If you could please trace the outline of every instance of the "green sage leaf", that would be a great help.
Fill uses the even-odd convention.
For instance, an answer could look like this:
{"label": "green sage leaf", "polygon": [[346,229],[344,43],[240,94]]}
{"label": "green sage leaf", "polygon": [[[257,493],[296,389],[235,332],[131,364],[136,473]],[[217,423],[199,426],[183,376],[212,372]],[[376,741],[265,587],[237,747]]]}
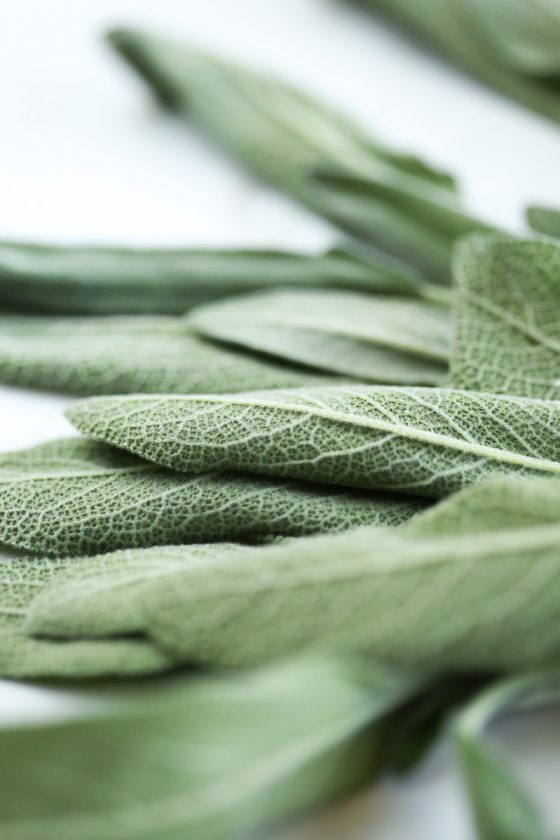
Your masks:
{"label": "green sage leaf", "polygon": [[555,0],[540,0],[536,3],[529,0],[425,0],[420,4],[414,0],[357,0],[362,4],[391,16],[486,83],[508,96],[554,120],[560,120],[560,59],[558,53],[558,41],[560,37],[560,13]]}
{"label": "green sage leaf", "polygon": [[[458,202],[453,179],[410,156],[394,153],[370,137],[349,119],[311,96],[279,80],[229,61],[220,59],[183,44],[159,38],[138,30],[123,29],[109,33],[110,43],[147,81],[165,105],[194,120],[235,154],[249,169],[347,231],[417,265],[439,281],[448,282],[451,240],[435,247],[426,231],[427,207],[437,206],[436,215],[445,215],[445,208],[458,209]],[[315,172],[323,167],[332,167],[373,180],[379,189],[358,197],[346,194],[317,178]],[[481,224],[473,220],[471,230],[480,228]],[[435,230],[434,239],[444,232]]]}
{"label": "green sage leaf", "polygon": [[25,632],[23,627],[30,602],[55,578],[70,571],[70,562],[74,572],[79,561],[65,561],[22,557],[0,549],[0,674],[4,677],[21,679],[34,678],[78,678],[114,675],[119,676],[140,676],[171,669],[174,660],[144,638],[129,638],[109,640],[68,640],[64,642],[34,638]]}
{"label": "green sage leaf", "polygon": [[269,250],[140,249],[109,247],[42,245],[20,242],[0,242],[0,305],[10,308],[61,314],[181,314],[190,307],[233,294],[274,286],[327,287],[402,294],[417,294],[421,288],[420,276],[404,266],[354,246],[338,247],[318,256]]}
{"label": "green sage leaf", "polygon": [[439,497],[486,477],[503,474],[559,476],[560,472],[560,403],[454,390],[356,385],[352,386],[282,390],[229,395],[100,397],[78,402],[66,411],[70,420],[81,432],[173,469],[189,471],[233,470],[364,488],[392,490]]}
{"label": "green sage leaf", "polygon": [[351,292],[279,291],[233,298],[227,301],[199,308],[192,313],[189,322],[196,331],[206,337],[231,343],[246,349],[267,353],[288,361],[367,381],[410,384],[441,384],[446,377],[450,328],[449,314],[443,307],[425,302],[378,296],[373,297]]}
{"label": "green sage leaf", "polygon": [[560,239],[560,211],[549,208],[536,206],[527,208],[526,214],[528,223],[534,231],[556,239]]}
{"label": "green sage leaf", "polygon": [[549,835],[537,804],[509,768],[508,763],[488,742],[485,736],[486,730],[496,717],[528,701],[538,704],[560,701],[560,674],[548,672],[523,676],[509,679],[487,690],[474,700],[458,718],[455,728],[455,739],[458,756],[469,794],[479,840],[547,840]]}
{"label": "green sage leaf", "polygon": [[[27,632],[68,638],[101,637],[143,632],[180,662],[200,662],[223,666],[249,666],[302,651],[340,652],[361,651],[398,666],[431,671],[479,671],[514,670],[557,661],[560,654],[560,592],[556,583],[560,570],[560,526],[547,517],[541,525],[517,526],[515,513],[523,510],[524,497],[511,494],[502,528],[494,513],[486,530],[480,526],[480,505],[472,505],[472,529],[457,533],[446,501],[439,520],[436,507],[398,529],[362,528],[337,535],[304,538],[262,548],[240,547],[226,553],[218,545],[204,561],[191,560],[190,548],[147,549],[102,556],[67,580],[56,581],[33,601],[26,624]],[[482,485],[463,491],[466,509],[470,495],[477,496]],[[553,480],[539,480],[550,485],[558,500],[560,484]],[[156,564],[171,571],[155,576],[151,571]],[[495,488],[496,497],[504,490],[500,482]]]}
{"label": "green sage leaf", "polygon": [[224,391],[284,387],[319,383],[326,380],[321,374],[262,359],[214,345],[192,334],[183,319],[170,317],[131,316],[113,317],[90,317],[0,316],[0,380],[6,383],[28,387],[63,391],[80,395],[127,393],[181,393],[198,392],[211,393]]}
{"label": "green sage leaf", "polygon": [[188,837],[198,840],[236,840],[296,814],[312,809],[350,792],[372,779],[381,762],[380,736],[386,714],[405,700],[415,688],[415,681],[368,663],[336,660],[297,662],[234,679],[200,678],[163,687],[155,697],[131,696],[126,706],[117,703],[77,721],[0,730],[0,829],[6,840],[181,840]]}
{"label": "green sage leaf", "polygon": [[541,241],[516,241],[477,236],[460,243],[455,260],[455,330],[451,364],[452,383],[458,387],[556,400],[560,399],[560,326],[557,315],[560,298],[560,245]]}
{"label": "green sage leaf", "polygon": [[0,456],[0,542],[35,553],[62,556],[91,554],[131,547],[226,540],[248,541],[270,536],[293,536],[342,530],[364,524],[398,525],[422,509],[423,504],[415,500],[357,491],[342,491],[303,483],[215,473],[191,476],[161,468],[108,446],[81,439],[68,439],[36,446],[31,449]]}

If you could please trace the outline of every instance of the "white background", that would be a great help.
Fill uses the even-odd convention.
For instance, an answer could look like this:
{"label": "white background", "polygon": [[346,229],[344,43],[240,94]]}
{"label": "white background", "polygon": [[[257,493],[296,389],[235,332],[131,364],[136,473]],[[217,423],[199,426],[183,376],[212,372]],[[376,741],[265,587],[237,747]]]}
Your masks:
{"label": "white background", "polygon": [[[253,180],[197,134],[156,109],[141,84],[104,47],[99,37],[105,27],[121,23],[150,24],[275,70],[342,106],[393,147],[415,152],[459,175],[469,209],[513,231],[523,230],[522,207],[530,201],[560,205],[560,128],[489,92],[369,18],[334,0],[22,0],[0,4],[0,237],[91,242],[281,245],[313,249],[325,246],[335,234],[329,226]],[[421,772],[405,782],[392,782],[280,835],[285,840],[407,840],[468,840],[471,836],[450,751],[442,748]],[[517,764],[552,810],[559,826],[560,715],[549,714],[511,724],[502,729]],[[60,413],[67,398],[0,387],[0,433],[2,449],[14,449],[72,432]],[[79,712],[79,702],[54,690],[0,682],[0,722],[58,717]]]}

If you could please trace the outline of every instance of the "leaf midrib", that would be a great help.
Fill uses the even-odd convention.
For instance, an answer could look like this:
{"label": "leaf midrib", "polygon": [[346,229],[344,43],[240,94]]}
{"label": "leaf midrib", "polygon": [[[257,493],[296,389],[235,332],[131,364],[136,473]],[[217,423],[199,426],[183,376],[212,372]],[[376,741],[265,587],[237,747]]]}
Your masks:
{"label": "leaf midrib", "polygon": [[466,302],[476,307],[487,314],[509,326],[526,337],[554,352],[560,354],[560,341],[549,338],[542,332],[530,327],[527,323],[512,316],[505,309],[501,309],[488,301],[488,300],[465,291],[461,291],[460,295]]}

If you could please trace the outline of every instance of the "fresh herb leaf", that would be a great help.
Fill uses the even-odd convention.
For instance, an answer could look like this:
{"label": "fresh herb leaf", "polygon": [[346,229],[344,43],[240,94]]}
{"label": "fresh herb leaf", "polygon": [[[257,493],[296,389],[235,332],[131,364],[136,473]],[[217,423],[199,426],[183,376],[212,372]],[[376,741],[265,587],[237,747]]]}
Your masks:
{"label": "fresh herb leaf", "polygon": [[458,246],[455,259],[455,278],[456,282],[454,339],[451,363],[451,377],[456,387],[556,400],[560,399],[560,323],[557,316],[560,299],[560,246],[552,242],[503,240],[492,237],[475,236],[467,239]]}
{"label": "fresh herb leaf", "polygon": [[233,470],[364,488],[391,490],[440,497],[486,477],[503,474],[560,476],[560,403],[455,390],[356,385],[352,386],[281,390],[230,395],[97,397],[79,402],[67,409],[68,418],[81,432],[173,469],[189,471]]}
{"label": "fresh herb leaf", "polygon": [[560,210],[535,206],[527,209],[526,213],[528,222],[530,226],[534,231],[556,239],[560,239]]}
{"label": "fresh herb leaf", "polygon": [[379,740],[386,714],[409,697],[418,681],[363,661],[299,661],[234,679],[202,678],[162,687],[156,695],[130,697],[127,706],[117,702],[78,721],[0,730],[0,831],[7,840],[154,840],[177,840],[189,837],[198,840],[238,840],[250,833],[351,792],[371,779],[381,763]]}
{"label": "fresh herb leaf", "polygon": [[93,640],[81,639],[62,641],[34,638],[25,632],[23,628],[30,602],[54,579],[67,572],[76,572],[78,563],[87,564],[87,561],[65,561],[22,557],[0,549],[0,674],[4,677],[23,679],[30,678],[79,678],[106,675],[127,676],[139,676],[170,669],[174,660],[144,638],[127,638],[111,640]]}
{"label": "fresh herb leaf", "polygon": [[[148,549],[103,556],[68,580],[56,581],[32,603],[26,625],[27,632],[68,638],[95,637],[144,632],[179,662],[199,662],[222,666],[249,666],[302,651],[340,652],[361,651],[400,667],[451,672],[513,670],[556,661],[560,652],[560,589],[554,584],[560,573],[560,525],[549,523],[550,510],[541,524],[518,528],[514,515],[523,509],[524,497],[511,494],[502,528],[494,512],[486,530],[481,523],[480,505],[468,505],[468,495],[478,496],[481,485],[464,492],[465,508],[472,510],[472,531],[464,527],[458,535],[446,501],[440,521],[435,508],[397,529],[361,528],[338,535],[304,538],[262,548],[236,548],[233,554],[216,547],[212,558],[193,563],[189,548]],[[154,576],[149,570],[157,563],[166,563],[171,572]],[[549,481],[558,496],[560,483]],[[494,491],[498,497],[503,488],[499,482]]]}
{"label": "fresh herb leaf", "polygon": [[152,464],[102,444],[80,439],[69,439],[37,446],[31,449],[0,456],[0,541],[32,553],[65,556],[98,553],[122,548],[226,540],[256,540],[267,536],[295,536],[341,530],[365,524],[398,525],[422,509],[423,503],[414,500],[358,491],[343,491],[301,483],[215,473],[191,476],[159,468]]}
{"label": "fresh herb leaf", "polygon": [[239,297],[197,309],[192,313],[189,322],[196,331],[206,337],[234,344],[243,348],[271,354],[282,359],[358,379],[396,384],[441,384],[446,377],[450,337],[450,314],[443,307],[425,302],[347,292],[278,291]]}
{"label": "fresh herb leaf", "polygon": [[182,318],[141,316],[56,318],[45,316],[0,316],[0,380],[6,383],[29,387],[63,391],[80,395],[127,393],[209,393],[236,390],[287,387],[320,383],[326,379],[317,372],[312,372],[219,347],[192,334]]}
{"label": "fresh herb leaf", "polygon": [[558,52],[558,41],[560,37],[560,14],[555,0],[422,0],[422,4],[414,0],[352,0],[391,16],[486,83],[508,96],[554,120],[560,121],[560,60]]}
{"label": "fresh herb leaf", "polygon": [[318,256],[270,250],[136,249],[129,248],[41,245],[19,242],[0,242],[0,305],[14,309],[63,314],[181,314],[190,307],[230,295],[280,285],[284,287],[326,287],[401,294],[418,294],[423,287],[419,276],[409,268],[357,246],[339,247]]}
{"label": "fresh herb leaf", "polygon": [[[426,229],[426,220],[431,213],[440,218],[449,210],[458,209],[458,200],[453,179],[410,156],[394,153],[370,137],[349,119],[328,106],[290,85],[227,60],[220,59],[183,44],[159,38],[138,30],[123,29],[109,33],[110,43],[146,80],[165,105],[194,120],[235,154],[249,169],[347,231],[417,265],[439,282],[448,282],[451,240],[433,247]],[[368,179],[368,195],[348,194],[315,177],[320,168],[332,168]],[[469,231],[486,227],[474,219]],[[436,221],[435,240],[443,234]]]}
{"label": "fresh herb leaf", "polygon": [[496,749],[486,742],[486,729],[496,717],[529,701],[533,704],[542,704],[560,700],[560,673],[554,672],[515,677],[500,683],[478,696],[458,718],[455,729],[455,739],[459,759],[468,790],[479,840],[546,840],[549,836],[537,804],[533,800]]}

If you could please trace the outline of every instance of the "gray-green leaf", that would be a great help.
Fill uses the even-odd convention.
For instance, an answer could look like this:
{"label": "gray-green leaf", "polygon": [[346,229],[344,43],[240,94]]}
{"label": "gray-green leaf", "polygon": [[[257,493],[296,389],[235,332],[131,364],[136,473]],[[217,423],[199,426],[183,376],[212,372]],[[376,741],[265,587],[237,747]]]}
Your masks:
{"label": "gray-green leaf", "polygon": [[312,372],[219,347],[192,334],[183,319],[171,317],[127,316],[117,317],[88,317],[0,316],[0,380],[6,383],[29,387],[58,390],[80,395],[127,393],[220,393],[224,391],[298,386],[326,381],[319,372]]}
{"label": "gray-green leaf", "polygon": [[560,210],[549,208],[535,206],[527,208],[526,214],[528,223],[533,230],[537,232],[556,239],[560,239]]}
{"label": "gray-green leaf", "polygon": [[560,403],[455,390],[356,385],[343,387],[310,388],[227,395],[99,397],[79,402],[70,407],[66,414],[79,431],[174,469],[189,471],[234,470],[365,488],[394,490],[439,497],[486,477],[503,474],[560,476]]}
{"label": "gray-green leaf", "polygon": [[423,508],[423,503],[414,500],[358,491],[342,491],[303,483],[215,473],[191,476],[165,469],[105,445],[81,439],[67,439],[0,456],[0,542],[38,554],[65,556],[92,554],[124,548],[224,540],[248,541],[270,536],[294,536],[342,530],[364,524],[399,525]]}
{"label": "gray-green leaf", "polygon": [[478,840],[546,840],[549,836],[542,816],[537,805],[496,749],[486,742],[485,731],[497,716],[528,702],[542,704],[560,700],[560,674],[556,672],[545,672],[510,679],[491,688],[475,699],[459,717],[455,727],[455,738],[459,760],[469,793]]}
{"label": "gray-green leaf", "polygon": [[362,4],[382,11],[416,32],[423,38],[485,82],[508,96],[553,119],[560,120],[560,60],[558,52],[558,43],[560,36],[560,15],[556,0],[436,0],[357,0]]}
{"label": "gray-green leaf", "polygon": [[560,246],[552,242],[503,240],[492,237],[474,236],[458,245],[454,263],[456,285],[454,338],[451,362],[452,383],[456,386],[470,389],[560,400],[560,323],[558,317],[560,302]]}
{"label": "gray-green leaf", "polygon": [[380,737],[385,716],[415,691],[415,680],[378,667],[369,661],[301,661],[237,678],[201,678],[164,686],[156,696],[136,696],[77,721],[0,731],[0,832],[5,840],[192,840],[234,840],[347,793],[371,779],[381,763]]}
{"label": "gray-green leaf", "polygon": [[77,570],[77,564],[88,561],[67,561],[25,558],[0,550],[0,674],[4,677],[21,679],[34,678],[78,678],[104,676],[140,676],[167,670],[173,666],[173,658],[144,638],[130,638],[107,640],[76,639],[62,642],[35,638],[24,632],[23,627],[29,604],[54,579]]}
{"label": "gray-green leaf", "polygon": [[[437,226],[426,233],[426,220],[458,207],[454,183],[448,175],[435,170],[413,157],[392,152],[334,109],[280,80],[204,53],[184,44],[162,39],[141,31],[127,29],[110,32],[109,39],[112,45],[143,77],[167,106],[194,120],[235,154],[252,171],[351,233],[374,243],[382,249],[413,262],[440,281],[448,282],[450,239],[433,247],[431,239],[445,235]],[[317,169],[332,167],[351,174],[363,175],[378,186],[378,190],[369,189],[367,195],[349,195],[316,177]],[[475,219],[470,230],[481,228]]]}
{"label": "gray-green leaf", "polygon": [[0,306],[23,310],[75,314],[101,314],[144,313],[181,314],[189,307],[229,295],[274,286],[332,287],[377,292],[417,294],[421,286],[419,277],[406,267],[354,246],[341,247],[316,256],[283,251],[175,249],[139,249],[107,247],[42,245],[20,242],[0,242]]}
{"label": "gray-green leaf", "polygon": [[441,306],[420,301],[336,291],[278,291],[237,297],[227,301],[199,308],[192,313],[188,323],[203,336],[235,344],[243,348],[271,354],[282,359],[367,381],[395,384],[441,384],[446,377],[449,352],[450,324],[449,312]]}
{"label": "gray-green leaf", "polygon": [[[203,561],[192,560],[189,548],[150,549],[104,556],[68,580],[55,581],[31,606],[26,625],[28,632],[69,638],[145,633],[178,661],[211,663],[222,666],[247,666],[305,650],[331,652],[363,651],[399,666],[450,671],[512,669],[557,661],[560,654],[560,590],[556,584],[560,571],[560,526],[549,522],[553,495],[558,509],[559,482],[533,479],[521,495],[510,494],[502,524],[499,515],[492,511],[485,529],[482,505],[468,501],[481,492],[482,484],[465,491],[461,501],[470,512],[472,528],[468,530],[466,514],[458,534],[447,503],[424,514],[398,529],[363,528],[332,536],[311,537],[260,548],[242,547],[226,552],[219,546]],[[517,512],[523,524],[524,497],[534,488],[536,494],[548,499],[543,524],[516,525]],[[157,564],[170,571],[154,576],[151,570]],[[503,482],[493,488],[499,507]],[[487,488],[482,499],[488,504]]]}

